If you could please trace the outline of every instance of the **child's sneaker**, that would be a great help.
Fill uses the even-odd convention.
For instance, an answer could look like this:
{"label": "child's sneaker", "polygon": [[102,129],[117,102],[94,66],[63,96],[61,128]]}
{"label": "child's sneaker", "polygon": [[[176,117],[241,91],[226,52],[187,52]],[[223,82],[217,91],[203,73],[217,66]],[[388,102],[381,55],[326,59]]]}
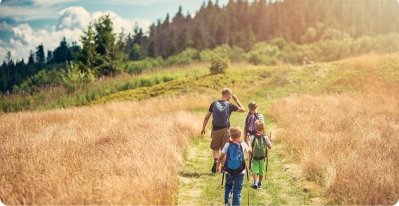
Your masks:
{"label": "child's sneaker", "polygon": [[262,189],[263,188],[261,183],[260,183],[256,186],[260,189]]}
{"label": "child's sneaker", "polygon": [[258,185],[254,183],[252,187],[255,189],[259,188],[258,187]]}

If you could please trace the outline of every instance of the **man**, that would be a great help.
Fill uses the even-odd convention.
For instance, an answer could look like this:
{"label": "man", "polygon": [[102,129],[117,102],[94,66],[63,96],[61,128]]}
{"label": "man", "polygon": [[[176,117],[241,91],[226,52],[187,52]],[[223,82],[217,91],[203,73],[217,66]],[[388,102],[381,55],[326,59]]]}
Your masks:
{"label": "man", "polygon": [[[231,90],[228,88],[224,88],[222,91],[222,96],[221,100],[214,101],[210,106],[208,112],[205,117],[202,128],[201,135],[204,136],[205,134],[205,129],[209,119],[211,115],[213,116],[212,125],[211,142],[210,147],[213,151],[214,163],[212,167],[212,173],[215,173],[219,155],[219,150],[222,149],[225,144],[229,139],[228,130],[230,126],[230,116],[232,112],[245,112],[245,109],[238,99],[236,95],[233,95]],[[232,104],[228,102],[232,98],[238,104],[236,105]]]}

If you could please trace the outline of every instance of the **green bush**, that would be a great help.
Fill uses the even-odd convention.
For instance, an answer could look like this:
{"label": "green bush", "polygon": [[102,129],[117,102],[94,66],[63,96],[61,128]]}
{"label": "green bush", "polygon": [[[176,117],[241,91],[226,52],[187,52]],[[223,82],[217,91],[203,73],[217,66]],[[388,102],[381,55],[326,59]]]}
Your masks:
{"label": "green bush", "polygon": [[211,61],[211,65],[210,70],[211,74],[216,74],[225,73],[225,71],[229,66],[229,59],[225,57],[216,57]]}
{"label": "green bush", "polygon": [[201,61],[212,62],[213,59],[221,57],[227,58],[231,61],[237,62],[245,60],[245,53],[243,49],[238,47],[231,47],[228,45],[224,44],[215,48],[212,50],[207,49],[200,52],[199,55]]}
{"label": "green bush", "polygon": [[270,44],[263,42],[254,45],[253,49],[249,52],[248,59],[249,62],[256,65],[264,64],[265,65],[275,65],[281,58],[281,51],[278,46]]}
{"label": "green bush", "polygon": [[141,74],[143,71],[152,69],[157,67],[161,67],[165,65],[165,64],[164,60],[160,57],[156,57],[158,58],[146,58],[142,60],[137,61],[133,61],[129,63],[128,64],[126,71],[127,72],[130,74]]}
{"label": "green bush", "polygon": [[62,81],[63,85],[67,90],[70,93],[74,92],[79,86],[84,85],[91,82],[95,80],[94,74],[89,71],[85,72],[81,71],[78,65],[74,63],[70,63],[67,70],[62,72]]}
{"label": "green bush", "polygon": [[35,74],[24,81],[19,85],[13,87],[13,92],[18,93],[32,93],[37,91],[41,88],[46,87],[57,86],[62,85],[62,72],[65,70],[62,68],[52,68],[48,70],[44,69]]}
{"label": "green bush", "polygon": [[319,49],[320,47],[321,52],[319,55],[321,56],[323,61],[332,61],[340,59],[345,57],[349,57],[351,54],[352,40],[350,39],[346,39],[344,40],[334,40],[320,41],[318,44]]}
{"label": "green bush", "polygon": [[174,65],[187,65],[192,63],[193,61],[198,60],[199,56],[199,52],[195,49],[189,48],[179,54],[172,56],[165,60],[167,66]]}

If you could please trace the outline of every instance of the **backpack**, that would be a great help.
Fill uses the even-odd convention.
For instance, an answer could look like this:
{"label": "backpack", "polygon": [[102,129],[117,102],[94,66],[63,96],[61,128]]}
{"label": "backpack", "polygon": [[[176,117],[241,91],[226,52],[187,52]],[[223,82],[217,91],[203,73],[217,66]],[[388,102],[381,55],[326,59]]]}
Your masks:
{"label": "backpack", "polygon": [[260,113],[255,113],[254,116],[255,114],[255,119],[251,119],[250,116],[251,118],[251,113],[248,113],[245,123],[245,128],[248,134],[248,132],[256,132],[255,126],[255,122],[256,120],[260,120],[260,121],[264,122],[264,116]]}
{"label": "backpack", "polygon": [[254,135],[254,137],[251,147],[252,145],[252,156],[254,160],[260,160],[265,159],[267,155],[266,140],[264,135],[260,136]]}
{"label": "backpack", "polygon": [[242,147],[241,142],[237,143],[237,144],[230,141],[229,140],[229,145],[227,149],[225,165],[224,166],[224,170],[228,172],[231,175],[236,175],[241,174],[244,169],[245,169],[245,165],[244,152]]}
{"label": "backpack", "polygon": [[215,101],[213,108],[213,120],[212,124],[219,127],[228,127],[229,125],[229,104],[227,101],[219,102],[220,101]]}

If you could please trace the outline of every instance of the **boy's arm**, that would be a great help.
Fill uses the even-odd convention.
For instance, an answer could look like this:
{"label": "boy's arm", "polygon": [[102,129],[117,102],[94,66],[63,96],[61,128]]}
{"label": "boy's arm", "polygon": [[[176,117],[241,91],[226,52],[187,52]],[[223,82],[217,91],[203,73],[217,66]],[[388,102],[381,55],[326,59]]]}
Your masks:
{"label": "boy's arm", "polygon": [[215,168],[217,168],[217,172],[221,172],[221,165],[224,165],[224,160],[225,154],[221,153],[218,159],[217,167]]}
{"label": "boy's arm", "polygon": [[247,144],[249,149],[248,150],[248,151],[251,155],[252,151],[251,140],[251,138],[248,132],[247,136],[246,141],[247,139],[246,144]]}
{"label": "boy's arm", "polygon": [[252,153],[252,149],[250,145],[247,143],[246,142],[247,146],[248,150],[247,149],[248,154],[251,154]]}

